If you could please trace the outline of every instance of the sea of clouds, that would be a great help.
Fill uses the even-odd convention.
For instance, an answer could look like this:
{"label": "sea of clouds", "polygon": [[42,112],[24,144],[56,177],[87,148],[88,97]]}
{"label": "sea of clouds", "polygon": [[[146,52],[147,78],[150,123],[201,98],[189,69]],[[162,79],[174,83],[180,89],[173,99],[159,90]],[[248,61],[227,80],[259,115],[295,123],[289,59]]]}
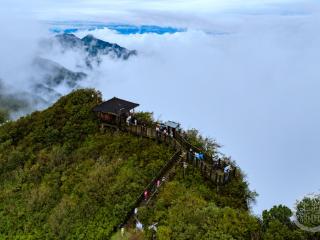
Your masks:
{"label": "sea of clouds", "polygon": [[[190,25],[187,31],[161,35],[152,33],[123,35],[106,28],[89,31],[83,30],[76,33],[80,38],[90,33],[103,40],[116,43],[129,49],[138,51],[138,55],[126,61],[118,60],[105,56],[101,64],[91,69],[79,69],[79,61],[82,61],[82,53],[75,51],[60,51],[59,47],[44,50],[39,43],[43,38],[53,38],[46,24],[21,19],[9,22],[0,16],[1,27],[0,48],[0,78],[4,81],[7,92],[19,94],[26,91],[32,99],[33,92],[30,86],[35,81],[41,81],[29,66],[34,56],[41,56],[57,62],[73,71],[83,71],[88,74],[87,78],[79,83],[80,87],[93,87],[101,91],[106,99],[115,96],[141,103],[141,110],[153,111],[157,119],[179,121],[187,128],[199,128],[203,134],[216,138],[223,146],[223,151],[231,155],[246,172],[252,188],[257,190],[260,195],[255,211],[258,212],[275,204],[282,203],[292,207],[295,200],[304,194],[317,191],[319,187],[319,155],[317,150],[320,142],[320,102],[319,91],[320,87],[318,59],[320,55],[320,42],[319,9],[303,6],[303,11],[289,13],[285,11],[263,14],[244,14],[228,15],[206,18],[206,27],[202,29],[199,23]],[[63,95],[73,89],[61,87],[55,89]],[[46,107],[46,105],[32,105],[34,98],[28,111]]]}

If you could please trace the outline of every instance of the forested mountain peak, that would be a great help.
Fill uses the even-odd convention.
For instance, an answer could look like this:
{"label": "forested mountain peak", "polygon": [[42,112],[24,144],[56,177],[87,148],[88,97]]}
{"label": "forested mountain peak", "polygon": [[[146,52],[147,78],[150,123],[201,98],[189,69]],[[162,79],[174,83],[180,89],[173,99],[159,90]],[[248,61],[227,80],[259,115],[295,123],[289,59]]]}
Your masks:
{"label": "forested mountain peak", "polygon": [[[92,109],[102,102],[102,96],[98,91],[91,89],[80,89],[60,98],[53,106],[41,112],[35,112],[16,121],[11,121],[0,126],[0,239],[155,239],[231,239],[261,239],[265,227],[258,218],[250,213],[249,207],[255,196],[249,189],[243,174],[238,166],[230,159],[230,164],[238,170],[225,184],[217,184],[204,176],[203,166],[200,171],[199,165],[183,162],[185,149],[179,145],[177,149],[166,141],[138,136],[122,129],[106,128],[101,132],[101,123]],[[215,155],[219,146],[212,140],[200,136],[196,130],[186,130],[183,135],[187,141],[200,148],[210,144],[210,154]],[[144,121],[147,127],[154,122],[150,113],[137,112],[135,116],[139,121]],[[178,148],[180,152],[176,162],[171,162],[170,170],[160,179],[155,179],[176,153]],[[147,194],[154,194],[139,202],[137,200],[154,181],[158,183]],[[272,212],[263,214],[268,217],[268,226],[273,224]],[[139,222],[144,231],[133,230]],[[127,215],[135,208],[134,215]]]}

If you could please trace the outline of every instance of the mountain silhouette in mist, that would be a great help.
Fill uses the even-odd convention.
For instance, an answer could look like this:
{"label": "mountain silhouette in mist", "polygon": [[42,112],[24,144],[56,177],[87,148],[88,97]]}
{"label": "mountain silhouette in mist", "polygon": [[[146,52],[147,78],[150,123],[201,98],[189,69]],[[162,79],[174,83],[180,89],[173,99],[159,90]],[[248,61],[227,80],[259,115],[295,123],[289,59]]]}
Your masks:
{"label": "mountain silhouette in mist", "polygon": [[61,84],[64,84],[71,88],[77,87],[76,86],[78,81],[79,81],[87,77],[87,74],[86,74],[82,72],[74,72],[53,61],[43,58],[36,58],[34,61],[34,66],[40,69],[41,71],[43,80],[43,84],[50,88],[55,87]]}
{"label": "mountain silhouette in mist", "polygon": [[65,34],[56,35],[56,37],[60,43],[64,48],[80,48],[84,50],[88,53],[88,58],[94,58],[100,55],[108,55],[112,57],[112,58],[116,58],[126,60],[130,57],[137,55],[137,50],[129,50],[114,43],[110,43],[96,38],[92,35],[88,35],[81,39],[74,35],[65,33]]}
{"label": "mountain silhouette in mist", "polygon": [[[103,57],[109,57],[114,61],[118,60],[122,61],[127,60],[131,57],[137,55],[137,51],[133,50],[129,50],[117,44],[104,41],[90,35],[80,38],[72,34],[61,34],[49,39],[44,39],[39,46],[46,54],[41,54],[31,60],[29,71],[32,73],[29,77],[26,73],[26,80],[28,87],[14,92],[16,93],[9,92],[8,86],[0,86],[0,110],[7,112],[13,118],[29,113],[32,110],[41,109],[50,105],[63,95],[82,86],[80,82],[89,76],[92,70],[96,67],[103,61]],[[58,44],[61,48],[63,56],[65,51],[74,52],[82,52],[80,61],[81,63],[73,68],[66,67],[64,63],[56,58],[52,57],[51,52]],[[10,81],[10,79],[2,79],[1,81],[3,84]]]}

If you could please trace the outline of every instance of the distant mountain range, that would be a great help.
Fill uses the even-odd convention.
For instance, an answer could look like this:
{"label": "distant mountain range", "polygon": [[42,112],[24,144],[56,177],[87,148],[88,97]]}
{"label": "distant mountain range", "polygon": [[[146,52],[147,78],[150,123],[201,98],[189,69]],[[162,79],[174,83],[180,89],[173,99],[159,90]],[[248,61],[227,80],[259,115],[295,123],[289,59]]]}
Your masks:
{"label": "distant mountain range", "polygon": [[47,59],[41,58],[36,58],[33,63],[34,67],[38,69],[44,82],[41,82],[49,88],[53,88],[61,84],[64,84],[71,88],[77,87],[76,86],[78,81],[79,81],[87,77],[87,74],[86,74],[82,72],[74,72],[53,61]]}
{"label": "distant mountain range", "polygon": [[[107,56],[113,59],[127,60],[132,56],[138,55],[136,50],[129,50],[114,43],[110,43],[96,38],[92,35],[88,35],[82,38],[79,38],[73,34],[65,34],[56,35],[55,38],[65,51],[79,50],[79,49],[85,53],[85,57],[84,61],[86,66],[92,69],[94,62],[98,64],[102,61],[101,56]],[[38,57],[33,61],[33,66],[41,79],[34,87],[36,92],[41,92],[41,96],[46,95],[46,101],[51,102],[61,96],[55,89],[60,86],[64,86],[70,89],[75,89],[79,86],[79,82],[87,77],[87,74],[83,72],[75,72],[70,70],[58,63],[48,59]],[[87,68],[82,70],[88,70]]]}
{"label": "distant mountain range", "polygon": [[178,32],[184,32],[188,30],[185,28],[181,28],[166,26],[146,25],[142,25],[136,26],[138,25],[122,24],[115,24],[109,23],[109,24],[98,22],[88,22],[70,21],[65,22],[47,22],[50,26],[50,32],[61,34],[62,33],[75,33],[79,31],[92,31],[100,29],[109,29],[114,31],[120,34],[126,35],[131,34],[143,34],[147,33],[160,34],[172,34]]}
{"label": "distant mountain range", "polygon": [[0,79],[0,111],[1,109],[3,110],[15,112],[18,111],[23,108],[27,107],[27,106],[26,102],[22,100],[20,95],[12,94],[13,93],[8,93],[3,84],[3,80]]}
{"label": "distant mountain range", "polygon": [[[84,55],[83,65],[77,66],[78,71],[74,71],[67,68],[60,63],[49,59],[51,57],[36,57],[31,64],[31,70],[34,74],[30,79],[25,80],[31,83],[31,92],[27,92],[27,90],[21,90],[17,96],[7,93],[0,78],[0,110],[8,111],[13,116],[24,114],[37,106],[47,106],[58,99],[62,95],[74,89],[79,88],[81,81],[85,79],[93,68],[101,63],[103,60],[102,56],[106,56],[112,59],[127,60],[131,57],[137,55],[137,51],[133,50],[129,50],[114,43],[111,43],[98,39],[91,35],[80,38],[72,34],[58,34],[53,39],[45,40],[41,43],[45,50],[45,51],[50,52],[58,43],[63,51],[82,51]],[[45,56],[50,56],[50,54],[45,54]]]}
{"label": "distant mountain range", "polygon": [[132,56],[137,55],[137,51],[133,50],[129,50],[114,43],[110,43],[96,38],[92,35],[88,35],[81,39],[72,34],[65,33],[56,36],[61,45],[65,48],[80,48],[87,52],[89,57],[93,58],[102,55],[108,55],[113,58],[120,58],[126,60]]}

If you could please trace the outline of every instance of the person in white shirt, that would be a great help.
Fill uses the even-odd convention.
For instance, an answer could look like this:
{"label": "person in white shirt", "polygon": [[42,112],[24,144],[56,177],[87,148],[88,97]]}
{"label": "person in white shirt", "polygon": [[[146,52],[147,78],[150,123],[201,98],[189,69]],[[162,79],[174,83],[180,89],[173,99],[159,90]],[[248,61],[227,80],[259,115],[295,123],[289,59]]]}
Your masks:
{"label": "person in white shirt", "polygon": [[143,224],[139,221],[137,221],[136,226],[137,229],[141,231],[143,231]]}
{"label": "person in white shirt", "polygon": [[132,117],[133,116],[129,115],[126,120],[127,125],[128,125],[129,127],[130,123]]}

